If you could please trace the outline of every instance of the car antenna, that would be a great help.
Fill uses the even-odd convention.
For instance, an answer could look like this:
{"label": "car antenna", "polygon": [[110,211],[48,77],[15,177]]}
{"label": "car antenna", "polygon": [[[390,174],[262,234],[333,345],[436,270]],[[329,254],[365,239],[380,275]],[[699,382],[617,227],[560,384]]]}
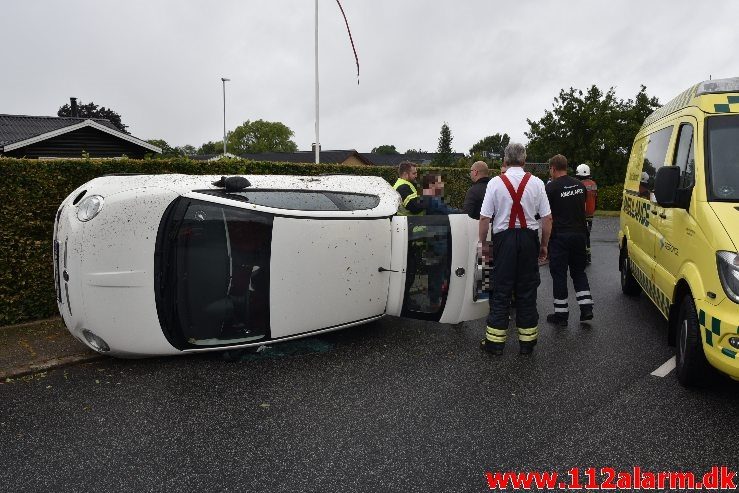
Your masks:
{"label": "car antenna", "polygon": [[245,177],[241,176],[232,176],[228,177],[223,176],[222,175],[220,179],[212,183],[216,187],[224,188],[226,193],[236,193],[242,191],[246,188],[251,186],[251,183]]}

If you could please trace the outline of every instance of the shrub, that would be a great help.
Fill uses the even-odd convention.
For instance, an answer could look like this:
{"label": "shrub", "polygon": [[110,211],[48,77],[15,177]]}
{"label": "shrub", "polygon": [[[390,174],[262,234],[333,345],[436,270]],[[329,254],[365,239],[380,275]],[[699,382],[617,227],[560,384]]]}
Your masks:
{"label": "shrub", "polygon": [[621,210],[622,205],[623,193],[624,188],[622,184],[618,184],[598,188],[598,207],[600,210],[615,211]]}

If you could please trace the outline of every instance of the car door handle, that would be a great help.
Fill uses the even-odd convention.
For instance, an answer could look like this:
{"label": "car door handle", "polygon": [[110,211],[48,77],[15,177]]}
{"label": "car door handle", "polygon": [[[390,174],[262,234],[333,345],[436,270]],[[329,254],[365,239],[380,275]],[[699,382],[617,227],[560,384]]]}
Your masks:
{"label": "car door handle", "polygon": [[659,214],[659,217],[663,219],[667,219],[667,217],[665,213],[664,212]]}
{"label": "car door handle", "polygon": [[378,272],[400,272],[396,270],[387,269],[383,267],[379,267],[378,270]]}
{"label": "car door handle", "polygon": [[650,212],[654,215],[658,214],[657,213],[656,209],[651,209]]}

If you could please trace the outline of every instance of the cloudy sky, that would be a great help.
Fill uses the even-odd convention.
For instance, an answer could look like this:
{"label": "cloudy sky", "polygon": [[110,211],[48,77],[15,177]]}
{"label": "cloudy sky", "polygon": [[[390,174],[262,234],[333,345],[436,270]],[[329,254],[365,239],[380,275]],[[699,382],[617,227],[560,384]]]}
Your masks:
{"label": "cloudy sky", "polygon": [[[360,85],[344,22],[335,0],[319,0],[320,64],[320,140],[324,149],[356,149],[364,153],[381,144],[393,144],[402,152],[411,148],[435,152],[441,125],[446,121],[452,130],[454,151],[465,152],[483,136],[506,131],[515,140],[525,141],[526,119],[539,119],[562,88],[615,87],[617,96],[631,99],[643,84],[664,103],[692,84],[708,78],[739,77],[738,31],[739,1],[627,0],[457,0],[444,2],[424,0],[342,0],[360,58]],[[247,120],[280,121],[289,126],[300,149],[306,151],[314,140],[314,0],[2,0],[0,114],[53,115],[72,96],[117,110],[133,135],[145,139],[162,138],[172,145],[195,145],[222,138],[223,127],[222,76],[232,79],[226,86],[226,125],[231,129]]]}

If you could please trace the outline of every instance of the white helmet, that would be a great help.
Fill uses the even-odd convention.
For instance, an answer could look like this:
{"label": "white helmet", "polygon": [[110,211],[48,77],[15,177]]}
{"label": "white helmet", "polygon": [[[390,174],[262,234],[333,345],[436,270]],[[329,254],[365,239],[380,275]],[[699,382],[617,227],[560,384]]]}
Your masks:
{"label": "white helmet", "polygon": [[581,177],[586,177],[590,176],[591,172],[590,171],[590,167],[586,164],[581,164],[577,166],[576,171],[576,176]]}

